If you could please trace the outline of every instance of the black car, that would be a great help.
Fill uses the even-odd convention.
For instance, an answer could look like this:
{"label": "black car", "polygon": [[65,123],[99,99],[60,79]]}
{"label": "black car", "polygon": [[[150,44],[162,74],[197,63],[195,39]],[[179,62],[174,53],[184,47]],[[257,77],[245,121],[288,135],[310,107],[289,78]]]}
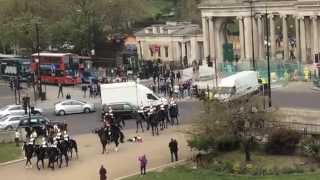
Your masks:
{"label": "black car", "polygon": [[109,107],[113,108],[112,109],[112,112],[115,118],[117,118],[125,120],[132,119],[136,119],[139,108],[136,106],[126,102],[121,102],[117,103],[114,103],[106,105],[103,106],[102,116],[103,118],[104,114],[109,112]]}
{"label": "black car", "polygon": [[31,116],[30,125],[29,122],[29,118],[30,117],[26,116],[22,118],[18,126],[18,128],[35,127],[39,127],[44,125],[45,126],[49,124],[50,122],[50,120],[43,116]]}

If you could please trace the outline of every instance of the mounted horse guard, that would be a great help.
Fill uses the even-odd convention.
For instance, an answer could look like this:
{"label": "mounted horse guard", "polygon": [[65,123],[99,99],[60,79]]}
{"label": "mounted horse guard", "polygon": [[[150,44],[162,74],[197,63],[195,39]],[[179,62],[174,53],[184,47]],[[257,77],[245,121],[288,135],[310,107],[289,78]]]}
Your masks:
{"label": "mounted horse guard", "polygon": [[178,126],[179,122],[179,118],[178,120],[179,112],[178,105],[173,101],[170,102],[169,112],[171,120],[171,124],[174,125],[174,120],[175,120],[178,122],[176,123]]}

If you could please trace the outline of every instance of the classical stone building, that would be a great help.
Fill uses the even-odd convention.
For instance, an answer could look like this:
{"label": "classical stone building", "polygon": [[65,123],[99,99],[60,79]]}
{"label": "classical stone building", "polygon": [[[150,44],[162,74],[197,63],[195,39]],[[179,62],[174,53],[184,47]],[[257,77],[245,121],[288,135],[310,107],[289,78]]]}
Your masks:
{"label": "classical stone building", "polygon": [[173,62],[178,64],[191,65],[193,61],[198,61],[204,58],[203,53],[203,38],[200,26],[189,22],[168,22],[165,24],[154,25],[145,28],[140,31],[135,33],[136,38],[138,43],[137,45],[138,50],[137,50],[140,59],[149,60],[154,60],[161,59],[165,63]]}
{"label": "classical stone building", "polygon": [[[266,57],[266,44],[268,44],[270,45],[270,55],[272,60],[277,59],[289,60],[291,55],[294,53],[296,61],[300,61],[304,63],[314,63],[315,55],[319,52],[320,42],[319,38],[320,28],[320,0],[204,0],[200,6],[202,20],[204,45],[204,57],[210,56],[212,60],[223,61],[223,44],[227,41],[224,32],[224,25],[229,21],[238,21],[239,27],[240,51],[240,59],[248,61],[253,59],[258,60],[264,60]],[[289,45],[288,38],[288,28],[293,28],[294,34],[292,38],[296,42],[293,48]],[[281,27],[278,29],[275,26],[275,20],[281,21]],[[268,22],[269,42],[266,43],[267,33],[266,21]],[[276,56],[278,51],[281,51],[283,55],[280,58]],[[288,24],[289,17],[294,24]],[[276,29],[282,32],[276,34]],[[281,45],[276,42],[281,39]],[[279,34],[282,36],[279,39]]]}

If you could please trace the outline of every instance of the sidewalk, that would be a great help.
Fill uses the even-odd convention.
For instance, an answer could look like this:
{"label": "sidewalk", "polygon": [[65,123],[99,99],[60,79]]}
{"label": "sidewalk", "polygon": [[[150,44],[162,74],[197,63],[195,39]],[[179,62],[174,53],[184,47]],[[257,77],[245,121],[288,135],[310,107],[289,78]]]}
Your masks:
{"label": "sidewalk", "polygon": [[[39,171],[34,167],[31,169],[24,169],[24,162],[22,162],[6,166],[0,168],[1,179],[12,180],[19,180],[23,179],[30,180],[50,180],[65,179],[88,180],[92,180],[99,179],[98,173],[99,169],[102,164],[106,167],[108,174],[108,179],[113,179],[135,173],[139,170],[137,157],[142,154],[146,154],[148,161],[148,169],[170,163],[170,156],[168,146],[169,138],[177,138],[179,145],[179,155],[181,160],[190,158],[192,154],[190,150],[187,146],[185,135],[180,132],[189,126],[180,126],[175,128],[169,129],[163,132],[158,136],[152,137],[150,131],[140,135],[144,138],[144,142],[140,144],[132,143],[128,143],[120,144],[119,152],[112,152],[102,155],[101,152],[101,146],[97,136],[98,135],[92,134],[83,135],[76,137],[76,139],[79,145],[79,160],[73,160],[69,163],[69,167],[64,167],[61,169],[57,169],[53,171],[51,169],[47,169]],[[125,131],[126,138],[136,135],[134,131],[130,130]]]}

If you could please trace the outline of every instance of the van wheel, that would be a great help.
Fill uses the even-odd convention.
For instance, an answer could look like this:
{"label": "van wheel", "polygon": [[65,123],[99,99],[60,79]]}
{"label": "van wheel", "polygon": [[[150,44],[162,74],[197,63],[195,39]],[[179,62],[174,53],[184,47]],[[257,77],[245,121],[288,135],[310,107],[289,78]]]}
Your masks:
{"label": "van wheel", "polygon": [[91,112],[89,108],[85,108],[84,111],[84,113],[90,113]]}
{"label": "van wheel", "polygon": [[66,114],[64,110],[60,110],[58,114],[61,116],[64,116]]}

